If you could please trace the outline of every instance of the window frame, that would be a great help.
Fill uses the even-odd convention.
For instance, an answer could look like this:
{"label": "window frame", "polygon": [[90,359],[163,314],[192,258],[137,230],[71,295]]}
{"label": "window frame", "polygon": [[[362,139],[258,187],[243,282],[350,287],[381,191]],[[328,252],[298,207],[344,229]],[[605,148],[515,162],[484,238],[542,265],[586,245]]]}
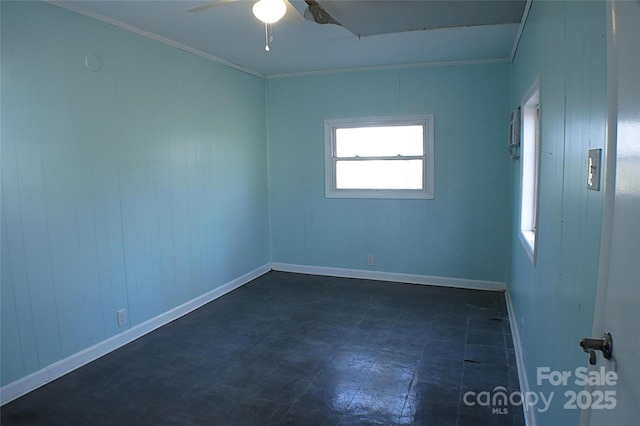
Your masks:
{"label": "window frame", "polygon": [[[401,116],[368,117],[335,119],[328,119],[324,121],[325,152],[325,198],[356,198],[379,199],[434,199],[434,128],[433,123],[434,119],[432,113],[423,115]],[[411,156],[410,159],[421,158],[422,162],[423,176],[422,189],[340,189],[336,187],[336,164],[339,158],[335,155],[336,151],[336,129],[345,128],[403,126],[419,125],[423,126],[423,156]],[[387,161],[394,161],[392,158]]]}
{"label": "window frame", "polygon": [[520,158],[521,162],[520,179],[520,209],[519,232],[520,239],[533,265],[535,266],[538,242],[539,218],[540,168],[540,152],[542,133],[540,75],[534,81],[522,99],[521,106],[521,151]]}

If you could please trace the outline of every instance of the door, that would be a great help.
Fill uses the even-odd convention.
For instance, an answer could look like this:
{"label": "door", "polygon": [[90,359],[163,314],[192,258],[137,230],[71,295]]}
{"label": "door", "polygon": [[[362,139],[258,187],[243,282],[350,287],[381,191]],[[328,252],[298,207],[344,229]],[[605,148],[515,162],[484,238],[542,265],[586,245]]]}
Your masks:
{"label": "door", "polygon": [[[605,425],[636,425],[640,416],[640,1],[636,0],[607,2],[607,61],[609,109],[606,164],[605,168],[603,226],[599,278],[592,338],[601,338],[604,332],[610,332],[612,336],[612,352],[610,360],[603,359],[602,352],[596,352],[597,364],[592,369],[593,373],[615,371],[615,385],[607,386],[601,383],[586,389],[593,397],[591,406],[583,411],[581,424],[594,426]],[[601,388],[613,391],[599,408],[595,406],[597,396],[593,391]]]}

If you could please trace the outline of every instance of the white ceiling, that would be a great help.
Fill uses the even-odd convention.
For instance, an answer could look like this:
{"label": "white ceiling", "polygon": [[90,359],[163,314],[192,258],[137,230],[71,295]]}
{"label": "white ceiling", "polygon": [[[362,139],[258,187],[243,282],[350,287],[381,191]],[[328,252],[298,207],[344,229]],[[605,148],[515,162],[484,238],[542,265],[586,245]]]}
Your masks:
{"label": "white ceiling", "polygon": [[488,0],[338,1],[319,0],[320,5],[345,27],[332,24],[321,25],[301,17],[307,5],[301,0],[292,0],[284,19],[272,26],[273,39],[270,52],[264,50],[265,26],[254,17],[251,10],[255,0],[217,0],[216,5],[194,13],[187,10],[216,3],[209,1],[171,0],[160,1],[146,0],[118,1],[90,0],[77,1],[73,0],[52,3],[134,31],[257,75],[269,77],[347,69],[459,62],[486,62],[510,60],[516,44],[526,0]]}

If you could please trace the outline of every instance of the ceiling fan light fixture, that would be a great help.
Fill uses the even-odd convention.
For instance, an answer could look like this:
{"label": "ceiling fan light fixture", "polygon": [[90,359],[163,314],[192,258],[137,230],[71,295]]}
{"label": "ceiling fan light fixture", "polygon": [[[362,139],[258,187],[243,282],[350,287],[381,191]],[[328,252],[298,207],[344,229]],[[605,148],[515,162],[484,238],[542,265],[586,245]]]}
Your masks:
{"label": "ceiling fan light fixture", "polygon": [[261,0],[254,4],[253,9],[253,13],[258,19],[266,24],[271,24],[276,22],[281,19],[284,15],[286,11],[286,6],[283,0]]}

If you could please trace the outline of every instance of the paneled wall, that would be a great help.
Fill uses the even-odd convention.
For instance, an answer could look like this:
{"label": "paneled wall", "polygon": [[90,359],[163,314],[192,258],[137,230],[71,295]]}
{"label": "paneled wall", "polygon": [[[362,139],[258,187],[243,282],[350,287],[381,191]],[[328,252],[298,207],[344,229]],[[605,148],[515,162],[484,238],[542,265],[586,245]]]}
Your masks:
{"label": "paneled wall", "polygon": [[[265,103],[265,81],[46,3],[2,1],[2,319],[2,385],[7,384],[166,311],[269,262]],[[116,310],[128,309],[129,325],[117,327]],[[90,69],[84,64],[88,54]]]}
{"label": "paneled wall", "polygon": [[[272,257],[274,262],[317,266],[405,273],[442,277],[498,281],[505,282],[507,278],[511,213],[511,161],[507,153],[509,114],[509,64],[431,67],[344,73],[269,80],[267,99],[271,215]],[[433,114],[435,131],[435,200],[329,199],[324,198],[324,120],[355,117],[408,115]],[[367,254],[375,255],[375,265],[367,266]]]}
{"label": "paneled wall", "polygon": [[[537,75],[541,78],[541,157],[537,263],[533,266],[518,237],[518,223],[514,221],[512,235],[513,255],[509,286],[523,348],[528,379],[532,391],[557,394],[547,413],[537,412],[538,424],[578,424],[579,410],[565,410],[563,395],[570,387],[536,386],[536,368],[548,367],[552,370],[571,371],[586,364],[587,356],[578,345],[580,339],[591,334],[597,276],[601,226],[602,193],[587,190],[588,149],[605,147],[606,73],[605,7],[603,2],[556,2],[534,1],[512,68],[512,107],[516,107]],[[520,163],[516,163],[513,175],[515,184],[513,211],[519,212],[519,195]]]}
{"label": "paneled wall", "polygon": [[[263,80],[42,2],[2,2],[1,230],[1,385],[6,385],[158,315],[269,262],[508,282],[530,382],[534,385],[537,366],[569,371],[586,361],[576,339],[590,334],[595,293],[601,214],[601,193],[586,190],[587,149],[604,147],[605,87],[605,40],[604,5],[600,2],[534,2],[513,64],[464,65],[353,72]],[[325,199],[323,119],[417,114],[435,115],[435,200]],[[507,153],[509,115],[536,76],[541,75],[542,129],[541,189],[537,263],[533,267],[518,238],[519,162],[513,163]],[[539,413],[539,424],[577,423],[578,413],[553,403],[547,413]],[[128,310],[129,324],[118,328],[116,310]],[[367,265],[368,254],[375,255],[375,265]]]}

